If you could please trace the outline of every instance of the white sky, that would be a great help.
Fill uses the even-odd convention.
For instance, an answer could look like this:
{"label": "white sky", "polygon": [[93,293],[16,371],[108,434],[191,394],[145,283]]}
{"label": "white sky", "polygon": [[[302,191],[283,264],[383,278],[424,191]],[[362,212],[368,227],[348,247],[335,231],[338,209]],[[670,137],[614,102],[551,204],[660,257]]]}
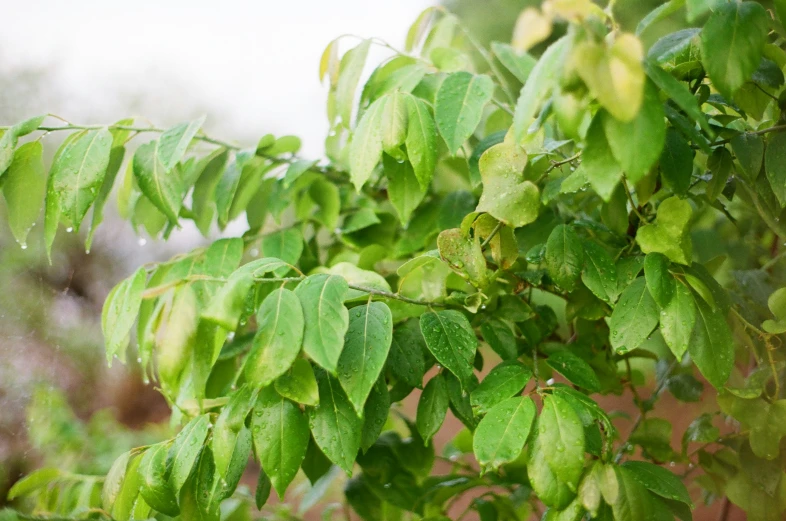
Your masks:
{"label": "white sky", "polygon": [[[42,67],[52,76],[51,87],[57,96],[42,95],[41,110],[84,122],[107,122],[127,115],[130,105],[162,127],[201,113],[208,113],[207,129],[223,138],[253,140],[266,133],[299,135],[304,141],[303,155],[320,158],[327,127],[325,112],[326,88],[318,82],[318,63],[322,50],[331,39],[345,33],[379,37],[401,48],[409,24],[434,0],[292,0],[288,1],[212,0],[30,0],[3,2],[3,29],[0,33],[0,59],[11,66]],[[372,64],[387,53],[379,48],[369,57]],[[56,107],[44,106],[57,97]]]}

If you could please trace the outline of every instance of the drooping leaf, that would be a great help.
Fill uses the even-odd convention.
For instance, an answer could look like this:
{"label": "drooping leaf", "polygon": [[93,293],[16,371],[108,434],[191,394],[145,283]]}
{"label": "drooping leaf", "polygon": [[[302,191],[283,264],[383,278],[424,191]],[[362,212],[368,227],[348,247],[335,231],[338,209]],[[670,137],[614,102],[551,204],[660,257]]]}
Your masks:
{"label": "drooping leaf", "polygon": [[365,402],[385,364],[392,341],[392,315],[387,305],[381,302],[372,302],[364,306],[356,306],[349,314],[349,325],[345,336],[343,349],[337,365],[338,379],[359,416],[362,416]]}
{"label": "drooping leaf", "polygon": [[532,376],[532,371],[518,361],[512,360],[497,365],[470,394],[470,402],[476,414],[484,414],[497,405],[518,393],[522,390]]}
{"label": "drooping leaf", "polygon": [[688,143],[682,135],[675,128],[669,128],[666,134],[665,143],[660,159],[659,168],[663,179],[675,194],[684,195],[688,190],[691,184],[691,178],[693,170],[693,151]]}
{"label": "drooping leaf", "polygon": [[317,363],[328,371],[335,372],[344,343],[344,339],[349,323],[349,314],[343,303],[348,287],[345,279],[337,275],[317,274],[309,277],[302,281],[295,290],[295,294],[301,301],[305,323],[303,347],[305,352]]}
{"label": "drooping leaf", "polygon": [[275,384],[275,389],[280,395],[293,401],[304,405],[315,406],[319,403],[318,389],[315,375],[310,363],[306,359],[298,358],[285,373],[276,379]]}
{"label": "drooping leaf", "polygon": [[529,436],[536,413],[536,406],[530,397],[519,396],[506,399],[493,407],[479,423],[473,438],[473,451],[479,463],[484,470],[496,470],[501,466],[514,460],[519,456]]}
{"label": "drooping leaf", "polygon": [[623,169],[614,156],[605,133],[602,122],[605,118],[602,112],[593,119],[587,132],[585,149],[583,155],[581,169],[595,192],[608,203],[623,176]]}
{"label": "drooping leaf", "polygon": [[424,355],[426,351],[425,341],[417,319],[411,319],[394,327],[387,363],[388,370],[408,385],[412,387],[421,387],[426,368],[426,364]]}
{"label": "drooping leaf", "polygon": [[112,137],[107,128],[85,131],[73,139],[65,141],[54,159],[50,173],[50,181],[51,189],[59,207],[59,215],[69,223],[77,231],[83,218],[97,196],[109,163]]}
{"label": "drooping leaf", "polygon": [[135,273],[115,286],[105,300],[102,315],[102,329],[105,341],[107,361],[111,364],[112,359],[117,355],[124,360],[125,350],[129,341],[129,334],[139,312],[143,293],[147,279],[144,267],[138,269]]}
{"label": "drooping leaf", "polygon": [[733,2],[719,4],[705,24],[701,32],[701,48],[702,62],[713,84],[727,99],[731,99],[734,94],[753,74],[760,62],[763,47],[766,41],[768,18],[766,11],[760,4],[753,2]]}
{"label": "drooping leaf", "polygon": [[581,280],[594,295],[610,304],[617,300],[618,292],[617,269],[611,256],[606,249],[593,241],[583,241],[584,257],[584,266],[581,273]]}
{"label": "drooping leaf", "polygon": [[584,263],[584,251],[578,235],[570,225],[561,224],[556,226],[549,236],[546,245],[545,261],[550,276],[558,285],[567,291],[572,291],[579,279]]}
{"label": "drooping leaf", "polygon": [[618,352],[628,352],[640,346],[649,336],[658,323],[659,315],[657,305],[647,289],[644,277],[639,277],[632,282],[622,293],[619,300],[616,304],[609,323],[611,345]]}
{"label": "drooping leaf", "polygon": [[406,96],[408,115],[408,123],[405,142],[407,150],[407,155],[422,190],[426,190],[431,183],[437,159],[437,134],[436,125],[426,103],[412,96]]}
{"label": "drooping leaf", "polygon": [[644,266],[645,280],[648,291],[660,308],[666,308],[673,296],[675,291],[675,281],[669,272],[669,261],[667,257],[660,253],[650,253],[645,257]]}
{"label": "drooping leaf", "polygon": [[262,467],[281,499],[287,488],[294,478],[304,458],[310,435],[308,421],[304,413],[293,403],[277,394],[271,386],[261,391],[253,410],[252,419],[252,429],[254,445]]}
{"label": "drooping leaf", "polygon": [[356,414],[353,407],[337,380],[325,372],[321,371],[317,374],[320,402],[318,406],[309,409],[309,423],[313,438],[324,454],[334,463],[343,469],[350,476],[352,472],[352,467],[360,447],[363,422]]}
{"label": "drooping leaf", "polygon": [[346,128],[349,128],[351,123],[352,109],[355,97],[355,93],[369,49],[371,44],[371,40],[363,40],[360,44],[345,53],[341,60],[339,70],[335,91],[335,112],[340,118],[340,124]]}
{"label": "drooping leaf", "polygon": [[179,124],[165,131],[159,138],[160,144],[158,148],[158,153],[162,164],[166,171],[171,171],[175,166],[183,157],[194,137],[201,128],[205,120],[205,115],[192,121]]}
{"label": "drooping leaf", "polygon": [[435,117],[437,126],[448,147],[448,150],[453,156],[472,134],[481,120],[483,108],[493,95],[494,84],[490,77],[483,75],[475,75],[463,71],[450,74],[441,85],[436,97],[435,110]]}
{"label": "drooping leaf", "polygon": [[174,493],[178,494],[189,476],[205,441],[207,437],[210,423],[209,415],[204,414],[190,421],[178,434],[168,452],[166,460],[166,471],[167,479]]}
{"label": "drooping leaf", "polygon": [[556,351],[550,354],[546,361],[549,366],[563,375],[571,382],[591,392],[598,392],[601,386],[597,375],[590,365],[584,360],[578,356],[568,351]]}
{"label": "drooping leaf", "polygon": [[185,190],[181,180],[176,171],[170,171],[164,166],[160,140],[155,140],[139,147],[133,157],[133,174],[143,194],[172,222],[176,224]]}
{"label": "drooping leaf", "polygon": [[766,148],[765,159],[765,167],[766,175],[775,196],[780,204],[781,208],[786,207],[786,163],[786,135],[780,134],[776,134],[770,138]]}
{"label": "drooping leaf", "polygon": [[694,299],[696,311],[696,321],[692,331],[688,345],[688,350],[694,362],[702,374],[714,387],[719,388],[729,379],[734,362],[734,345],[731,332],[723,312],[719,308],[713,309],[702,299]]}
{"label": "drooping leaf", "polygon": [[477,340],[469,322],[463,314],[454,310],[429,311],[422,315],[420,321],[421,330],[427,346],[438,362],[446,368],[458,378],[463,388],[468,389],[473,376],[472,364],[474,360],[477,347]]}
{"label": "drooping leaf", "polygon": [[448,387],[442,375],[437,375],[428,382],[425,387],[418,403],[416,419],[417,429],[425,444],[429,444],[431,439],[441,426],[445,418],[449,405]]}
{"label": "drooping leaf", "polygon": [[2,178],[2,190],[8,210],[8,224],[16,240],[24,249],[27,245],[26,241],[29,232],[35,224],[43,205],[46,192],[46,177],[43,161],[43,147],[39,140],[21,145],[13,154],[13,159]]}

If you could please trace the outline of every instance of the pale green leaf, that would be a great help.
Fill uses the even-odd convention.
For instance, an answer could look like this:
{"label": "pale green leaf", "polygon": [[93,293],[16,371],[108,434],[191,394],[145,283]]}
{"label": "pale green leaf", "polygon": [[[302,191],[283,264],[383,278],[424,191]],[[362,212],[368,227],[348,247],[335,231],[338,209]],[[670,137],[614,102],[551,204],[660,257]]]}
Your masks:
{"label": "pale green leaf", "polygon": [[466,317],[460,312],[453,310],[442,310],[435,312],[431,311],[423,314],[420,320],[421,330],[427,346],[438,362],[446,368],[458,378],[461,383],[463,389],[468,390],[474,375],[472,367],[477,347],[477,339]]}
{"label": "pale green leaf", "polygon": [[463,71],[450,74],[441,85],[437,94],[435,106],[435,117],[438,129],[448,146],[448,150],[453,156],[474,132],[481,119],[484,106],[492,99],[494,88],[494,84],[490,77],[483,75],[475,75]]}
{"label": "pale green leaf", "polygon": [[479,423],[473,438],[473,451],[478,462],[484,470],[497,470],[500,466],[515,460],[521,452],[529,436],[536,413],[536,406],[530,397],[517,396],[504,400],[493,407]]}
{"label": "pale green leaf", "polygon": [[307,278],[299,284],[295,291],[302,304],[305,321],[304,340],[304,351],[319,365],[331,372],[335,372],[344,343],[344,339],[349,323],[349,314],[343,303],[348,287],[346,280],[339,275],[317,274]]}
{"label": "pale green leaf", "polygon": [[141,266],[134,274],[121,282],[111,290],[104,303],[102,314],[102,329],[105,341],[107,361],[111,366],[111,361],[116,355],[124,361],[125,351],[129,341],[129,335],[137,316],[142,300],[142,296],[147,280],[145,268]]}
{"label": "pale green leaf", "polygon": [[41,212],[46,192],[46,175],[43,162],[43,147],[39,140],[21,145],[15,152],[13,158],[2,180],[2,190],[6,203],[8,224],[16,240],[23,248],[27,246],[26,242],[28,234]]}
{"label": "pale green leaf", "polygon": [[628,352],[640,346],[649,336],[658,323],[659,315],[657,305],[646,287],[645,278],[639,277],[632,282],[622,293],[619,300],[615,306],[609,323],[611,344],[615,351],[622,353]]}
{"label": "pale green leaf", "polygon": [[275,389],[282,396],[296,402],[311,406],[316,406],[319,402],[318,388],[314,372],[309,362],[301,358],[297,358],[287,372],[280,376],[275,382]]}
{"label": "pale green leaf", "polygon": [[352,405],[345,394],[337,380],[324,371],[320,371],[317,376],[320,404],[316,407],[309,409],[309,423],[314,440],[324,454],[334,463],[343,469],[349,476],[352,472],[352,467],[360,446],[363,422],[356,414]]}
{"label": "pale green leaf", "polygon": [[527,162],[527,154],[523,149],[512,143],[501,143],[491,147],[481,156],[479,164],[483,186],[483,192],[477,207],[475,211],[486,212],[498,220],[514,228],[524,226],[535,221],[538,215],[540,206],[540,193],[536,185],[528,180],[524,180],[522,174]]}

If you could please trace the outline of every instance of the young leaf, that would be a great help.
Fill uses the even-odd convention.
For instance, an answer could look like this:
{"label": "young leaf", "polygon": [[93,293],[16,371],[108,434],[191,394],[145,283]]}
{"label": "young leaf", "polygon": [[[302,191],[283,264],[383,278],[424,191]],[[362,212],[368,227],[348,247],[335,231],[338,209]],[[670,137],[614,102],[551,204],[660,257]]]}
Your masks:
{"label": "young leaf", "polygon": [[523,180],[522,173],[527,162],[527,155],[524,149],[513,143],[500,143],[489,148],[480,158],[479,166],[483,183],[483,192],[477,207],[475,211],[486,212],[498,220],[514,228],[520,227],[535,221],[539,213],[540,201],[540,193],[536,185],[527,180]]}
{"label": "young leaf", "polygon": [[74,139],[64,142],[54,159],[50,173],[51,188],[59,206],[59,215],[66,219],[74,229],[78,230],[84,216],[96,198],[108,166],[112,141],[112,137],[107,128],[86,131]]}
{"label": "young leaf", "polygon": [[580,419],[570,404],[560,396],[552,395],[544,398],[544,404],[538,422],[537,437],[549,449],[544,452],[544,457],[556,476],[573,490],[575,490],[582,472],[584,461],[584,450],[585,444],[584,433]]}
{"label": "young leaf", "polygon": [[[262,240],[261,245],[262,254],[266,257],[270,257],[279,259],[291,265],[295,265],[298,261],[303,251],[303,236],[301,231],[295,228],[289,228],[266,235]],[[292,268],[286,266],[278,268],[273,272],[275,276],[282,277]]]}
{"label": "young leaf", "polygon": [[206,118],[205,115],[190,122],[178,124],[162,133],[159,139],[160,143],[158,148],[158,152],[162,165],[166,171],[171,171],[175,166],[183,157],[193,138],[201,128]]}
{"label": "young leaf", "polygon": [[301,358],[297,358],[287,372],[280,376],[275,382],[275,389],[282,396],[295,402],[310,406],[316,406],[319,402],[319,397],[317,384],[313,369],[308,361]]}
{"label": "young leaf", "polygon": [[518,458],[529,435],[536,413],[536,406],[530,397],[519,396],[506,399],[493,407],[479,423],[473,438],[473,451],[478,462],[484,471],[489,470],[496,470],[501,466]]}
{"label": "young leaf", "polygon": [[594,117],[587,131],[585,149],[583,153],[581,168],[593,189],[604,201],[609,202],[623,175],[623,169],[614,156],[603,127],[603,122],[607,116],[602,112]]}
{"label": "young leaf", "polygon": [[616,304],[609,322],[611,346],[619,353],[626,353],[640,346],[649,336],[658,323],[659,315],[657,305],[647,289],[644,277],[638,277],[622,293],[620,299]]}
{"label": "young leaf", "polygon": [[463,389],[468,389],[473,376],[472,364],[477,347],[477,340],[469,322],[463,314],[455,310],[443,310],[435,312],[427,312],[422,315],[420,320],[421,330],[427,346],[438,362],[446,368],[458,378]]}
{"label": "young leaf", "polygon": [[493,407],[520,392],[532,376],[532,371],[518,361],[512,360],[497,365],[470,394],[470,402],[476,415],[486,414]]}
{"label": "young leaf", "polygon": [[636,235],[636,239],[644,253],[660,252],[674,262],[686,265],[691,264],[692,252],[692,243],[689,231],[689,224],[693,212],[690,203],[677,197],[672,197],[662,202],[658,208],[656,222],[639,228]]}
{"label": "young leaf", "polygon": [[320,371],[317,375],[320,402],[317,407],[309,409],[309,425],[315,442],[326,456],[350,476],[352,472],[352,467],[360,447],[363,423],[362,419],[357,416],[351,403],[346,396],[338,381],[327,373]]}
{"label": "young leaf", "polygon": [[445,141],[451,155],[455,155],[459,149],[474,132],[481,119],[484,106],[492,99],[494,88],[494,84],[490,77],[483,75],[475,75],[463,71],[450,74],[441,85],[437,94],[435,106],[435,117],[438,129]]}
{"label": "young leaf", "polygon": [[577,234],[570,225],[560,224],[554,228],[548,238],[546,245],[545,261],[549,274],[556,284],[567,291],[573,291],[580,276],[584,262],[584,251]]}
{"label": "young leaf", "polygon": [[702,62],[713,84],[727,99],[731,99],[734,94],[745,82],[749,80],[759,65],[767,35],[768,19],[766,11],[760,4],[753,2],[732,2],[721,4],[714,10],[701,31],[701,50]]}
{"label": "young leaf", "polygon": [[363,40],[360,44],[345,53],[340,62],[339,74],[335,91],[335,110],[340,119],[340,124],[346,128],[349,128],[351,123],[352,109],[355,97],[355,93],[368,53],[371,44],[371,40]]}
{"label": "young leaf", "polygon": [[605,113],[602,121],[611,151],[628,178],[635,183],[642,179],[659,158],[664,145],[666,131],[665,116],[657,90],[652,83],[648,81],[645,85],[641,108],[632,120],[626,122],[618,120],[609,113]]}
{"label": "young leaf", "polygon": [[11,163],[2,179],[2,190],[8,210],[8,224],[17,242],[25,249],[28,233],[34,225],[42,209],[46,192],[46,176],[42,157],[43,147],[39,140],[21,145],[14,153]]}
{"label": "young leaf", "polygon": [[338,379],[359,416],[362,416],[364,403],[384,366],[392,340],[392,314],[387,305],[381,302],[371,302],[364,306],[358,306],[352,309],[342,351],[337,366]]}
{"label": "young leaf", "polygon": [[116,355],[124,360],[125,350],[129,341],[129,334],[139,312],[147,277],[145,269],[141,267],[131,276],[121,282],[111,290],[104,303],[102,314],[102,329],[105,341],[107,361],[111,366],[111,361]]}
{"label": "young leaf", "polygon": [[304,458],[310,435],[308,421],[303,413],[295,404],[277,394],[271,386],[261,391],[253,410],[252,427],[254,446],[262,467],[269,478],[279,497],[283,499],[286,489],[294,478]]}
{"label": "young leaf", "polygon": [[9,491],[7,496],[9,501],[29,494],[43,487],[47,486],[61,476],[61,470],[53,468],[40,468],[28,474],[14,484]]}
{"label": "young leaf", "polygon": [[339,275],[318,274],[310,276],[300,283],[295,290],[295,294],[301,301],[305,323],[303,347],[306,353],[318,364],[330,372],[335,372],[344,344],[344,339],[349,323],[349,314],[343,303],[348,287],[346,280]]}
{"label": "young leaf", "polygon": [[441,426],[445,418],[449,405],[449,398],[447,385],[443,376],[440,374],[432,378],[426,385],[418,403],[416,421],[417,429],[426,445],[430,443],[431,439]]}
{"label": "young leaf", "polygon": [[408,162],[401,163],[386,155],[383,160],[385,175],[388,180],[388,196],[391,203],[395,208],[401,223],[406,226],[410,219],[412,214],[418,207],[425,196],[426,192],[421,186],[413,170],[412,164]]}
{"label": "young leaf", "polygon": [[354,133],[350,144],[349,159],[350,179],[358,192],[370,177],[374,169],[379,162],[383,150],[381,129],[384,109],[387,99],[383,97],[375,101],[364,113]]}

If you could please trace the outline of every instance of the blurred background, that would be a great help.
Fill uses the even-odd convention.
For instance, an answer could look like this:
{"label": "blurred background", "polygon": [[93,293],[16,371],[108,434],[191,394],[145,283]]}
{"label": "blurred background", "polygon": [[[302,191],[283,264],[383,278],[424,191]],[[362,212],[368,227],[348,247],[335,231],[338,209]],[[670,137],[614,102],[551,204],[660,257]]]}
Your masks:
{"label": "blurred background", "polygon": [[[318,80],[318,62],[326,44],[343,33],[378,38],[402,48],[407,29],[420,12],[437,0],[291,0],[287,2],[240,0],[129,0],[124,2],[100,0],[30,0],[3,4],[3,29],[0,33],[0,126],[49,112],[79,124],[109,123],[131,115],[162,128],[206,114],[205,132],[245,145],[254,145],[263,134],[294,134],[303,139],[302,156],[321,159],[328,128],[325,106],[327,90]],[[205,241],[194,228],[179,229],[166,244],[135,234],[129,224],[118,217],[111,198],[89,255],[83,248],[83,238],[63,233],[57,237],[52,267],[45,261],[40,233],[33,231],[28,249],[20,249],[4,224],[0,231],[0,508],[13,481],[33,469],[49,463],[83,473],[105,473],[114,458],[126,448],[162,438],[169,410],[155,388],[144,385],[134,366],[106,365],[100,326],[102,302],[113,285],[141,264],[192,249]],[[524,6],[541,3],[537,0],[456,0],[443,2],[461,18],[480,42],[509,41],[516,17]],[[661,0],[617,0],[618,18],[629,30]],[[366,74],[390,52],[375,46],[369,58]],[[63,136],[47,135],[44,148],[51,154]],[[664,26],[671,32],[682,27],[674,19]],[[459,429],[458,423],[440,438],[448,439]],[[0,200],[0,220],[4,220],[5,208]],[[241,234],[243,224],[229,232]],[[648,38],[660,36],[655,29]]]}

